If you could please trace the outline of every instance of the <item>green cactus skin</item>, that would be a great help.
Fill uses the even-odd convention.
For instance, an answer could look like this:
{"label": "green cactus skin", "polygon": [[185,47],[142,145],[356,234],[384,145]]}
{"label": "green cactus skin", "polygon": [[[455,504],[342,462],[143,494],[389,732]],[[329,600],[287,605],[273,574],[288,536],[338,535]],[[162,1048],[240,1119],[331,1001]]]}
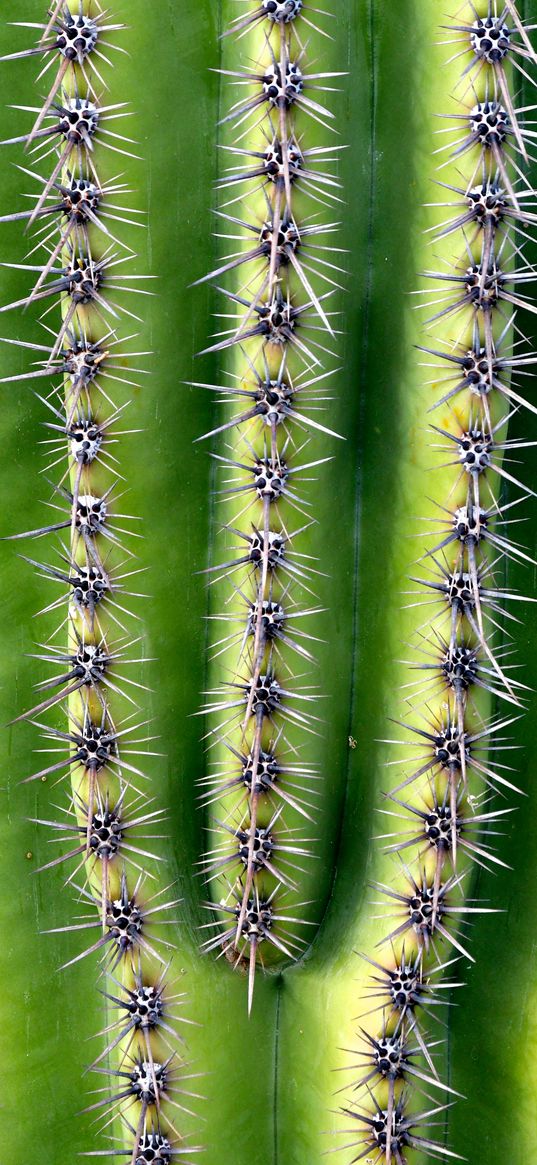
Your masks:
{"label": "green cactus skin", "polygon": [[[222,316],[207,347],[219,344],[221,328],[237,329],[237,339],[222,351],[223,374],[217,379],[218,423],[226,426],[215,442],[217,502],[213,519],[223,528],[212,552],[209,578],[218,580],[211,592],[208,746],[210,804],[210,840],[205,868],[214,902],[226,904],[221,942],[228,961],[249,969],[248,1007],[252,1005],[255,964],[288,963],[308,947],[330,886],[332,833],[317,844],[318,820],[339,794],[325,775],[329,765],[325,752],[332,711],[324,707],[323,675],[329,643],[331,588],[340,582],[320,576],[317,559],[326,555],[330,521],[326,521],[343,447],[334,431],[339,360],[338,313],[347,272],[337,233],[342,209],[338,173],[345,147],[332,106],[344,102],[335,46],[326,36],[334,21],[306,9],[286,25],[261,20],[250,30],[234,25],[237,7],[224,5],[222,128],[218,230],[224,237],[219,250],[224,255],[254,247],[263,224],[276,222],[300,234],[300,242],[287,262],[271,252],[226,273],[217,270],[213,281],[253,305],[249,308],[220,297]],[[221,394],[232,385],[250,391],[256,377],[294,391],[287,418],[272,425],[253,418],[231,425],[250,406],[244,397],[229,401]],[[258,157],[274,140],[287,143],[303,161],[278,183],[262,178],[229,183],[226,176],[259,167]],[[256,786],[267,754],[283,769],[272,793],[219,792],[234,765],[231,750],[250,759],[251,782]],[[234,707],[244,685],[272,675],[286,693],[272,714],[261,719]],[[240,103],[257,102],[261,83],[242,85],[242,77],[279,75],[297,69],[297,96],[283,105],[254,105],[249,114]],[[284,341],[249,334],[261,309],[279,295],[292,312],[303,312]],[[240,559],[249,551],[244,539],[258,531],[261,562],[270,563],[269,532],[283,537],[285,559],[272,567],[225,570],[218,565]],[[244,867],[232,857],[238,846],[231,831],[238,830],[246,852],[253,829],[269,827],[267,844],[275,846],[264,867],[253,853],[244,853]],[[276,603],[283,618],[283,638],[248,634],[249,624],[257,625],[261,603]],[[281,497],[257,497],[251,487],[256,457],[283,480]],[[241,924],[243,909],[267,901],[268,940],[257,942]],[[229,911],[237,903],[239,924]],[[218,948],[218,934],[207,942]],[[320,646],[320,668],[314,665]]]}
{"label": "green cactus skin", "polygon": [[[341,160],[341,177],[349,197],[339,243],[351,249],[351,288],[342,300],[346,332],[341,342],[346,382],[336,391],[333,428],[349,437],[334,463],[323,468],[324,569],[330,572],[327,641],[320,654],[323,691],[330,696],[330,735],[319,743],[333,778],[319,819],[330,861],[323,921],[305,963],[257,981],[254,1015],[246,1022],[244,981],[198,955],[203,889],[192,872],[204,846],[193,785],[204,764],[196,712],[203,683],[205,595],[191,572],[206,565],[210,461],[194,440],[214,423],[208,398],[177,383],[201,377],[191,354],[205,345],[213,299],[204,286],[187,291],[168,256],[180,253],[192,279],[214,266],[211,243],[214,161],[216,81],[205,68],[216,63],[215,7],[207,1],[186,12],[117,2],[115,16],[129,24],[130,59],[115,66],[114,85],[141,110],[136,134],[148,163],[150,224],[150,262],[137,236],[141,268],[159,274],[159,299],[149,307],[144,344],[158,352],[158,372],[130,410],[132,426],[145,428],[123,450],[123,470],[132,484],[132,510],[144,517],[144,558],[157,562],[147,589],[154,596],[145,614],[149,654],[160,662],[147,665],[148,710],[155,714],[167,756],[151,766],[160,803],[171,807],[170,840],[162,847],[171,877],[178,871],[184,902],[176,970],[186,972],[191,1016],[204,1026],[188,1030],[189,1056],[209,1074],[202,1083],[204,1127],[195,1122],[194,1139],[207,1145],[203,1160],[304,1165],[340,1141],[324,1134],[338,1127],[335,1067],[349,1060],[336,1050],[353,1042],[361,966],[353,952],[377,941],[368,927],[368,879],[381,862],[376,807],[387,784],[383,738],[407,673],[392,664],[415,622],[401,611],[417,519],[432,482],[423,460],[428,396],[412,345],[423,333],[405,292],[416,287],[416,271],[431,263],[419,230],[429,222],[419,207],[431,198],[433,113],[441,110],[449,87],[440,68],[446,49],[436,48],[438,15],[405,0],[391,13],[383,5],[343,4],[330,54],[350,73],[338,111],[338,128],[349,149]],[[70,936],[38,936],[37,931],[70,922],[74,911],[59,871],[31,879],[30,870],[50,857],[45,839],[25,818],[44,814],[50,791],[17,785],[27,775],[36,733],[25,724],[4,733],[8,786],[2,848],[2,979],[10,985],[2,1006],[2,1038],[13,1067],[5,1082],[4,1112],[20,1114],[12,1156],[17,1165],[46,1151],[56,1164],[93,1144],[89,1118],[74,1115],[87,1101],[81,1074],[95,1046],[84,1043],[104,1023],[92,967],[80,965],[61,977],[55,969],[74,953]],[[526,1164],[534,1141],[532,1047],[533,852],[531,715],[514,728],[515,741],[529,746],[517,762],[520,783],[530,794],[496,852],[515,869],[480,876],[479,894],[509,911],[476,922],[471,941],[477,964],[450,1020],[451,1083],[471,1099],[452,1110],[449,1146],[470,1159]],[[25,529],[42,521],[35,447],[43,410],[24,387],[5,386],[1,496],[9,501],[10,529]],[[24,657],[34,634],[30,618],[43,601],[42,586],[4,546],[4,646],[2,666],[4,722],[30,705],[36,666]],[[9,66],[13,100],[32,103],[28,65]],[[531,686],[534,637],[530,618],[514,634]],[[2,184],[6,211],[20,205],[21,177],[4,164]],[[337,572],[342,540],[330,520],[337,495],[351,544]],[[33,339],[30,315],[3,320],[4,334]],[[3,301],[26,294],[27,284],[18,272],[6,272]],[[4,232],[4,259],[21,261],[20,231]],[[527,570],[510,565],[509,582],[532,593]],[[144,68],[148,45],[159,44],[159,68]],[[535,521],[530,503],[524,541],[535,546]],[[14,133],[13,114],[2,111],[2,137]],[[387,496],[387,462],[399,484],[395,496]],[[42,19],[42,5],[28,2],[28,19]],[[2,28],[3,52],[11,49],[13,32]],[[180,119],[163,115],[178,108],[192,113]],[[525,435],[536,437],[531,418],[524,422]],[[469,1053],[469,1031],[480,1058]],[[14,370],[6,355],[3,376]],[[172,544],[170,525],[182,535]],[[535,485],[526,466],[522,480]],[[144,100],[137,100],[143,72]],[[521,1000],[514,1020],[512,998]],[[206,379],[217,376],[216,359]]]}

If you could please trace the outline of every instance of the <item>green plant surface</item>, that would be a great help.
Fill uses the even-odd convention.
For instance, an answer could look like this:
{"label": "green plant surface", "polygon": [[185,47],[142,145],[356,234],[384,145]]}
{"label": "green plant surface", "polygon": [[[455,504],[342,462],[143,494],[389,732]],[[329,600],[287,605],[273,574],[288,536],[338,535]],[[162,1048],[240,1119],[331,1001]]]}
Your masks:
{"label": "green plant surface", "polygon": [[[323,779],[316,836],[319,856],[311,879],[312,915],[318,923],[303,961],[257,979],[252,1017],[246,1015],[244,976],[199,951],[206,890],[195,870],[207,843],[196,783],[207,765],[198,712],[207,683],[207,593],[201,572],[215,556],[214,469],[199,436],[217,422],[210,394],[189,386],[191,380],[217,381],[223,360],[218,355],[194,357],[209,341],[217,295],[206,285],[188,286],[216,264],[213,214],[221,88],[219,35],[235,5],[207,0],[186,4],[116,0],[113,16],[129,26],[123,41],[130,53],[113,64],[110,100],[129,100],[136,114],[131,129],[143,161],[120,160],[135,192],[130,201],[148,214],[148,230],[122,232],[138,253],[137,270],[157,276],[154,299],[146,301],[137,347],[151,350],[141,388],[130,390],[129,428],[140,429],[121,444],[121,470],[128,482],[129,510],[143,518],[142,566],[148,566],[142,617],[146,716],[153,718],[162,754],[147,762],[152,794],[168,813],[160,885],[175,884],[182,901],[172,968],[188,998],[184,1013],[198,1025],[182,1029],[199,1093],[195,1118],[181,1116],[180,1128],[205,1147],[205,1165],[311,1165],[340,1143],[337,1089],[351,1076],[333,1072],[350,1060],[339,1049],[353,1047],[363,969],[355,952],[373,949],[381,924],[372,920],[370,878],[385,880],[388,863],[378,843],[380,794],[387,788],[388,718],[400,716],[401,686],[408,678],[406,643],[416,625],[415,611],[402,611],[420,525],[443,473],[432,474],[426,411],[433,399],[413,345],[423,342],[422,318],[410,295],[433,250],[421,233],[432,221],[422,204],[432,201],[434,114],[443,110],[450,87],[445,45],[437,45],[441,8],[414,0],[342,0],[321,67],[348,71],[333,102],[343,151],[338,169],[344,192],[338,245],[348,249],[349,287],[333,301],[343,320],[329,423],[346,442],[314,442],[316,456],[334,455],[315,482],[312,550],[320,559],[319,603],[327,608],[318,652],[323,725],[315,745]],[[94,1037],[106,1020],[91,958],[59,973],[57,968],[81,949],[76,936],[39,933],[72,922],[78,905],[61,869],[33,874],[50,856],[47,838],[27,818],[47,815],[60,794],[53,781],[19,784],[36,766],[37,731],[25,722],[2,731],[0,953],[2,1059],[10,1064],[1,1104],[10,1136],[10,1165],[46,1158],[55,1165],[102,1146],[90,1116],[77,1115],[92,1099],[84,1068],[97,1053]],[[497,853],[513,869],[479,873],[477,893],[504,913],[475,918],[470,940],[475,966],[465,970],[447,1031],[450,1082],[467,1097],[448,1113],[450,1148],[474,1164],[527,1165],[535,1142],[534,1017],[535,858],[532,725],[536,699],[530,691],[525,716],[512,728],[519,782],[528,795],[506,827]],[[17,555],[18,544],[0,545],[2,579],[1,722],[6,723],[32,704],[32,684],[44,674],[28,655],[55,625],[33,615],[45,602],[40,581]],[[48,493],[39,452],[43,407],[26,384],[2,384],[1,535],[39,525]],[[537,685],[537,636],[530,610],[512,633],[525,684]],[[26,161],[11,147],[1,153],[0,214],[19,208],[26,180],[10,163]],[[35,64],[1,64],[7,100],[33,106]],[[4,19],[43,19],[42,3],[8,4],[0,33],[0,52],[11,52],[15,34]],[[36,342],[37,311],[1,316],[1,335]],[[19,223],[1,227],[4,262],[21,262],[25,245]],[[2,303],[27,294],[25,272],[2,268]],[[536,570],[508,564],[508,584],[530,595],[535,591]],[[1,344],[1,376],[24,371],[27,355]],[[535,553],[537,521],[532,501],[524,506],[524,544]],[[0,107],[0,138],[18,133],[20,113]],[[530,452],[519,476],[537,490]],[[537,439],[537,425],[524,414],[524,438]]]}

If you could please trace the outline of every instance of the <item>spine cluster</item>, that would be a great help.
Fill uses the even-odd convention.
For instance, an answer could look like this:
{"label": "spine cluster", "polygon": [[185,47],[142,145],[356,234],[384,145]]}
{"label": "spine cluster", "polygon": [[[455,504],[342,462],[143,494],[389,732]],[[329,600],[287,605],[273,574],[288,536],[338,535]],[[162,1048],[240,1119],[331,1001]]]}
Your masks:
{"label": "spine cluster", "polygon": [[2,145],[23,144],[27,163],[19,169],[35,185],[29,209],[4,216],[3,221],[21,221],[31,233],[29,261],[22,265],[33,285],[25,299],[1,307],[0,312],[42,306],[41,333],[32,344],[9,339],[34,363],[16,379],[37,387],[45,418],[46,472],[61,475],[52,490],[52,520],[39,529],[7,535],[18,539],[60,537],[48,556],[27,559],[54,591],[41,612],[48,626],[35,657],[54,673],[38,683],[38,702],[21,716],[39,728],[52,761],[26,779],[52,783],[64,813],[36,822],[47,829],[55,856],[41,868],[62,866],[78,900],[77,921],[62,929],[81,933],[87,944],[66,965],[97,954],[100,989],[108,1003],[104,1045],[93,1064],[96,1097],[88,1106],[109,1138],[115,1121],[114,1145],[90,1153],[107,1158],[111,1152],[135,1165],[172,1161],[188,1152],[175,1123],[186,1076],[176,1034],[181,998],[170,978],[165,926],[175,905],[166,891],[151,889],[158,854],[152,852],[164,815],[148,795],[139,757],[150,756],[151,737],[136,700],[144,686],[135,678],[143,653],[131,606],[137,595],[133,516],[123,512],[126,488],[117,454],[124,434],[129,387],[136,384],[137,364],[146,353],[135,351],[131,294],[143,295],[143,276],[131,271],[137,255],[120,239],[123,230],[140,224],[139,211],[126,205],[128,186],[110,171],[136,155],[121,129],[130,110],[110,98],[101,71],[109,72],[120,26],[93,0],[77,0],[76,4],[57,3],[47,24],[35,24],[37,43],[12,57],[35,57],[42,66],[38,82],[48,90],[29,130]]}
{"label": "spine cluster", "polygon": [[341,282],[340,256],[330,240],[338,224],[325,220],[339,200],[338,185],[330,169],[341,146],[308,144],[312,138],[335,133],[334,114],[323,104],[337,74],[308,67],[310,36],[326,44],[327,31],[318,27],[319,13],[301,0],[265,0],[254,10],[238,15],[229,31],[241,67],[221,70],[238,97],[222,120],[224,157],[230,159],[218,183],[222,196],[216,216],[228,248],[219,268],[204,278],[217,280],[226,305],[223,328],[206,351],[228,353],[228,383],[199,385],[214,390],[225,411],[224,421],[205,436],[221,440],[214,455],[223,474],[219,503],[227,508],[223,533],[229,549],[208,572],[224,610],[211,616],[222,630],[212,639],[213,667],[226,682],[212,690],[206,709],[214,763],[202,781],[204,803],[216,806],[210,821],[214,843],[201,866],[219,905],[218,933],[204,944],[249,971],[248,1004],[251,1008],[256,965],[299,954],[303,940],[293,930],[301,920],[299,878],[311,853],[303,824],[312,820],[318,775],[305,750],[320,721],[314,712],[316,693],[308,678],[313,664],[311,620],[321,614],[312,586],[316,572],[309,548],[315,516],[301,492],[324,459],[308,451],[313,437],[336,437],[322,417],[330,392],[335,336],[330,298]]}
{"label": "spine cluster", "polygon": [[[488,6],[464,5],[444,28],[451,58],[462,66],[453,109],[440,121],[439,177],[442,187],[434,243],[446,266],[424,273],[426,312],[425,365],[438,396],[432,403],[430,431],[441,462],[445,493],[433,493],[437,514],[415,573],[411,602],[418,615],[414,673],[405,690],[405,711],[396,745],[401,778],[387,795],[385,814],[393,829],[382,837],[386,852],[394,854],[394,876],[389,885],[375,884],[382,913],[391,920],[375,950],[364,953],[370,972],[346,1113],[351,1120],[347,1135],[355,1160],[405,1163],[414,1148],[434,1157],[457,1157],[442,1141],[445,1114],[456,1094],[441,1081],[437,1066],[450,992],[459,986],[463,960],[472,960],[465,937],[473,915],[489,910],[468,895],[473,866],[504,865],[494,851],[494,840],[512,809],[504,799],[518,791],[502,749],[509,748],[507,731],[523,704],[524,686],[517,678],[501,633],[522,597],[505,586],[504,575],[507,560],[535,564],[515,535],[520,508],[533,492],[518,479],[515,453],[531,443],[506,433],[510,419],[523,420],[522,408],[537,411],[519,389],[536,358],[524,335],[523,312],[537,312],[526,287],[536,276],[523,251],[536,222],[534,193],[527,167],[534,160],[532,118],[518,96],[523,78],[535,85],[536,58],[526,27],[512,4],[489,0]],[[505,807],[493,807],[499,793]]]}

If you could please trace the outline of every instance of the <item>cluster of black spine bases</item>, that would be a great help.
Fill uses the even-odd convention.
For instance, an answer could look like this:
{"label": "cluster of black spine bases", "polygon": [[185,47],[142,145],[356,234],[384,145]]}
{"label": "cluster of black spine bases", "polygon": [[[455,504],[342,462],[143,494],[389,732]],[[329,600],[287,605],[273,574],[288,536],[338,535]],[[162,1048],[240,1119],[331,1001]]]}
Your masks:
{"label": "cluster of black spine bases", "polygon": [[151,758],[153,733],[137,704],[144,687],[137,677],[145,653],[137,609],[141,571],[135,555],[136,519],[128,513],[128,490],[117,453],[128,430],[129,393],[140,385],[146,353],[137,350],[137,300],[151,292],[147,277],[136,272],[136,253],[121,241],[125,227],[144,226],[143,214],[129,203],[131,191],[121,174],[137,149],[124,128],[133,111],[111,90],[113,56],[126,51],[120,42],[124,28],[97,0],[56,3],[40,23],[21,22],[26,40],[34,34],[33,44],[12,54],[39,66],[38,91],[46,96],[42,104],[24,114],[27,129],[1,145],[25,147],[20,171],[31,200],[1,220],[26,228],[28,295],[23,301],[2,305],[2,313],[28,308],[36,312],[36,342],[7,341],[21,347],[29,366],[22,374],[2,379],[24,381],[41,399],[44,419],[45,480],[52,486],[47,515],[41,529],[25,531],[2,531],[22,548],[33,540],[35,551],[24,555],[48,588],[43,613],[57,612],[57,626],[34,651],[42,673],[34,706],[21,714],[41,733],[46,760],[27,780],[42,782],[51,802],[38,821],[49,833],[52,856],[43,868],[60,865],[74,900],[73,941],[80,940],[67,966],[85,957],[95,959],[97,987],[106,1002],[106,1021],[91,1068],[93,1082],[85,1110],[92,1112],[97,1139],[87,1153],[142,1165],[191,1157],[179,1127],[190,1091],[178,1023],[182,1018],[182,997],[169,971],[175,917],[173,888],[162,888],[155,875],[164,816],[151,795],[144,759]]}
{"label": "cluster of black spine bases", "polygon": [[[252,1005],[256,966],[277,966],[301,956],[308,934],[303,885],[312,854],[318,782],[323,778],[315,762],[315,741],[324,729],[315,670],[315,640],[322,637],[322,611],[316,592],[317,567],[311,544],[317,518],[307,496],[308,486],[338,445],[330,423],[330,402],[337,355],[337,323],[330,299],[342,285],[345,257],[336,244],[341,194],[336,177],[341,146],[329,100],[341,74],[323,69],[322,50],[336,14],[305,2],[265,0],[257,5],[236,4],[238,14],[224,33],[222,146],[216,228],[224,252],[217,269],[207,276],[219,287],[221,307],[219,328],[205,351],[222,353],[223,371],[221,383],[198,385],[215,393],[219,406],[218,423],[210,433],[217,467],[217,518],[221,527],[209,573],[212,676],[205,708],[208,769],[201,777],[201,800],[209,809],[209,848],[200,868],[211,889],[209,936],[203,946],[248,975],[248,1010]],[[316,42],[316,58],[310,63],[310,37]]]}
{"label": "cluster of black spine bases", "polygon": [[364,951],[364,988],[358,1003],[359,1025],[346,1063],[341,1143],[354,1161],[407,1163],[419,1152],[427,1159],[460,1159],[444,1138],[451,1104],[459,1103],[456,1079],[446,1084],[442,1067],[449,1005],[455,988],[462,987],[471,953],[471,922],[477,913],[501,909],[504,903],[482,902],[472,894],[472,870],[500,863],[494,842],[508,822],[519,795],[508,728],[524,709],[524,685],[509,646],[510,621],[533,597],[511,591],[504,581],[508,560],[536,565],[522,541],[524,508],[534,495],[519,477],[525,410],[537,411],[526,395],[536,358],[524,334],[524,313],[536,311],[529,285],[536,275],[524,254],[537,222],[535,193],[528,174],[535,157],[534,107],[521,99],[522,81],[535,85],[537,59],[530,39],[534,27],[523,22],[513,3],[487,0],[483,3],[466,2],[444,17],[438,5],[439,36],[446,50],[446,109],[438,110],[436,164],[430,270],[424,270],[416,301],[424,322],[420,359],[431,395],[422,433],[424,458],[435,459],[429,488],[434,508],[419,531],[420,556],[411,570],[405,603],[417,615],[401,708],[396,710],[386,745],[393,746],[387,772],[396,774],[380,807],[378,845],[384,848],[386,881],[372,885],[373,945]]}

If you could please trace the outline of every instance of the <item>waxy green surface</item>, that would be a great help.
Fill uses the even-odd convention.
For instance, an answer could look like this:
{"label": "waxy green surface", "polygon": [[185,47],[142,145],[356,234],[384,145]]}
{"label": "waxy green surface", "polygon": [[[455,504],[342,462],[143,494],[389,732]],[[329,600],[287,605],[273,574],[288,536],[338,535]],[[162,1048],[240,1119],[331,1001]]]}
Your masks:
{"label": "waxy green surface", "polygon": [[[134,391],[128,426],[145,432],[125,439],[121,454],[131,510],[144,518],[143,564],[150,564],[145,612],[147,666],[143,675],[154,691],[146,702],[167,757],[149,762],[152,790],[170,811],[166,882],[176,879],[183,899],[176,966],[189,997],[188,1015],[202,1026],[186,1030],[193,1071],[205,1072],[192,1140],[206,1146],[205,1165],[311,1165],[338,1142],[325,1133],[337,1124],[339,1047],[352,1046],[361,968],[355,950],[371,949],[380,936],[366,882],[392,870],[370,838],[379,831],[375,807],[390,778],[385,772],[387,719],[400,713],[400,685],[409,677],[400,664],[416,615],[401,611],[418,523],[433,489],[425,412],[432,399],[412,345],[422,339],[420,317],[407,293],[417,286],[415,272],[431,265],[421,204],[432,199],[434,113],[446,109],[445,47],[434,47],[443,9],[406,0],[391,4],[340,3],[327,67],[349,70],[334,105],[345,151],[340,169],[346,195],[340,244],[349,248],[349,293],[340,299],[344,332],[331,424],[348,439],[323,472],[315,512],[323,531],[321,568],[331,576],[319,589],[328,609],[319,672],[326,701],[326,734],[319,743],[326,788],[320,825],[322,922],[303,964],[257,982],[253,1017],[246,1019],[245,982],[225,965],[198,956],[204,889],[194,870],[204,844],[194,785],[205,763],[197,711],[205,681],[205,588],[198,575],[207,563],[212,474],[208,453],[192,441],[214,423],[209,394],[186,387],[184,381],[217,377],[219,360],[191,355],[206,345],[216,301],[209,289],[186,286],[214,265],[212,205],[218,96],[218,6],[211,1],[151,6],[137,2],[115,4],[114,16],[130,25],[122,40],[131,54],[114,66],[112,100],[131,100],[143,163],[128,164],[138,206],[148,209],[149,230],[139,243],[138,269],[158,275],[157,297],[148,306],[139,345],[154,351],[141,392]],[[78,908],[59,871],[32,877],[31,870],[49,858],[46,834],[25,821],[61,799],[61,787],[18,785],[36,766],[37,731],[25,724],[2,733],[3,771],[0,814],[1,1044],[6,1071],[1,1105],[12,1165],[45,1158],[58,1165],[101,1145],[88,1118],[78,1116],[95,1084],[81,1074],[98,1046],[85,1040],[104,1025],[93,958],[59,975],[56,967],[83,947],[76,937],[41,936],[38,931],[72,922]],[[527,798],[502,839],[500,854],[515,869],[479,878],[479,893],[506,912],[476,920],[471,941],[476,963],[452,1013],[449,1032],[451,1084],[469,1097],[450,1114],[450,1147],[475,1164],[526,1165],[535,1142],[535,872],[535,764],[531,709],[513,733],[524,747],[516,762]],[[48,486],[39,478],[43,407],[27,387],[4,385],[2,391],[1,535],[40,524]],[[45,603],[44,589],[9,543],[0,550],[3,583],[1,697],[3,723],[30,706],[32,683],[46,673],[24,655],[55,626],[37,628],[33,613]],[[16,146],[1,152],[1,214],[18,208],[31,185],[10,163],[25,163]],[[34,105],[34,64],[2,64],[5,100]],[[514,634],[528,684],[537,684],[537,635],[530,612]],[[39,342],[36,312],[2,315],[0,334]],[[22,262],[25,245],[18,225],[2,227],[2,259]],[[3,269],[2,303],[26,293],[26,276]],[[26,114],[0,109],[1,137],[24,131]],[[8,4],[5,19],[42,19],[41,3]],[[2,375],[27,368],[27,356],[1,345]],[[537,582],[533,569],[509,568],[509,582],[532,594]],[[2,27],[1,52],[29,43],[24,33]],[[530,502],[522,539],[534,554],[537,526]],[[521,477],[536,487],[529,454]],[[519,430],[536,438],[536,427],[525,415]]]}

